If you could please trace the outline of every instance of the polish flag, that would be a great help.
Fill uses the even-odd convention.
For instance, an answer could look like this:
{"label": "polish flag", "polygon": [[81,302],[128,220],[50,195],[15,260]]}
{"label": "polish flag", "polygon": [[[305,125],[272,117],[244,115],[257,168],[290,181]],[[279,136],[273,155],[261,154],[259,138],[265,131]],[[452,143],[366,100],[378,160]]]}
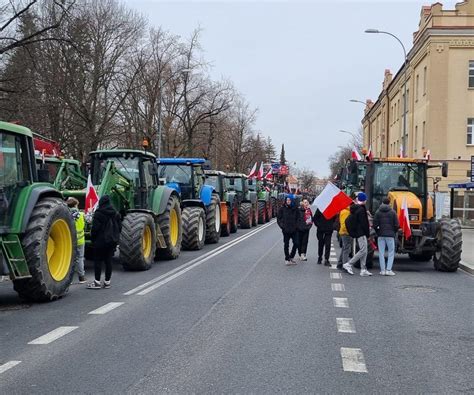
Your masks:
{"label": "polish flag", "polygon": [[271,180],[273,179],[272,168],[270,168],[268,172],[265,176],[265,178],[264,176],[265,180]]}
{"label": "polish flag", "polygon": [[403,149],[403,145],[400,145],[400,149],[399,156],[400,158],[404,158]]}
{"label": "polish flag", "polygon": [[425,159],[428,161],[432,160],[431,159],[431,153],[429,149],[428,149],[425,154],[424,160]]}
{"label": "polish flag", "polygon": [[373,159],[373,154],[371,146],[370,145],[369,150],[367,154],[367,161],[372,161]]}
{"label": "polish flag", "polygon": [[248,178],[252,178],[256,176],[257,168],[257,162],[256,162],[253,167],[248,176]]}
{"label": "polish flag", "polygon": [[355,147],[352,149],[351,158],[357,161],[363,160],[362,159],[361,155],[360,155]]}
{"label": "polish flag", "polygon": [[41,158],[43,166],[45,163],[45,149],[43,149],[41,153]]}
{"label": "polish flag", "polygon": [[330,219],[352,203],[352,199],[329,181],[323,190],[315,200],[312,205],[319,209],[326,219]]}
{"label": "polish flag", "polygon": [[407,202],[406,196],[403,200],[402,205],[400,209],[399,216],[399,220],[400,228],[402,229],[404,236],[406,240],[410,238],[411,236],[411,232],[409,216]]}
{"label": "polish flag", "polygon": [[264,174],[263,166],[263,162],[262,161],[258,171],[256,175],[257,179],[260,180],[263,178]]}
{"label": "polish flag", "polygon": [[94,210],[99,200],[96,190],[92,183],[90,173],[89,173],[87,181],[87,189],[85,201],[85,212],[86,214]]}

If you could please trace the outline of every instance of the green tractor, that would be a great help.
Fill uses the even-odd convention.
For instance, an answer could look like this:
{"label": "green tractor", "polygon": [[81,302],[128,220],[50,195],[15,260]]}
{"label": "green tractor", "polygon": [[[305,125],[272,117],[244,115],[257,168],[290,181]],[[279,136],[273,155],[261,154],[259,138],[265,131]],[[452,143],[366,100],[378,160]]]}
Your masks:
{"label": "green tractor", "polygon": [[49,180],[58,190],[80,190],[86,188],[87,180],[83,175],[81,169],[81,165],[79,161],[72,159],[68,159],[56,157],[44,157],[46,158],[36,157],[37,169],[46,169],[49,174]]}
{"label": "green tractor", "polygon": [[237,197],[237,193],[233,190],[229,190],[226,185],[226,173],[215,170],[205,170],[206,182],[207,185],[211,185],[220,196],[221,212],[221,236],[228,236],[232,233],[237,233],[239,217],[239,203]]}
{"label": "green tractor", "polygon": [[239,208],[239,224],[242,229],[247,229],[257,225],[258,219],[258,200],[257,193],[249,187],[247,175],[240,173],[228,173],[226,176],[226,187],[228,190],[236,193],[236,197]]}
{"label": "green tractor", "polygon": [[272,199],[271,190],[264,181],[255,180],[257,188],[258,204],[258,223],[263,224],[269,222],[273,215],[273,206]]}
{"label": "green tractor", "polygon": [[[109,195],[113,205],[119,212],[122,218],[122,230],[119,245],[119,259],[125,270],[149,270],[155,258],[174,259],[178,257],[181,251],[182,229],[181,213],[179,197],[175,191],[163,185],[159,185],[157,164],[155,155],[146,151],[127,149],[99,150],[90,153],[90,167],[92,184],[96,186],[98,197]],[[85,205],[85,190],[67,190],[63,195],[75,197],[81,202],[81,206]],[[90,229],[86,229],[86,252],[88,256],[92,255],[91,246],[88,240],[90,236]]]}
{"label": "green tractor", "polygon": [[48,171],[36,169],[32,131],[24,127],[0,121],[0,242],[1,246],[0,259],[0,274],[4,275],[8,274],[21,298],[33,301],[50,301],[58,299],[66,294],[73,278],[76,243],[76,234],[74,221],[60,191],[47,181],[49,177]]}

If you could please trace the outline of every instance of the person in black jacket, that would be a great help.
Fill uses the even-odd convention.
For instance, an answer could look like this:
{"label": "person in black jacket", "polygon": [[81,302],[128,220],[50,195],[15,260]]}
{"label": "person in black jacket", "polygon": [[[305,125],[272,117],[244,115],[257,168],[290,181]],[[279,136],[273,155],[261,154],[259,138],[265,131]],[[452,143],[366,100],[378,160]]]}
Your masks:
{"label": "person in black jacket", "polygon": [[326,266],[330,266],[329,257],[330,259],[331,242],[332,234],[334,230],[336,216],[335,216],[327,220],[318,208],[313,218],[314,223],[317,228],[318,250],[318,259],[317,263],[321,265],[323,254],[325,259],[324,264]]}
{"label": "person in black jacket", "polygon": [[306,257],[309,235],[313,222],[312,218],[313,216],[309,203],[308,199],[303,199],[300,209],[300,213],[298,229],[298,251],[301,261],[307,261],[307,257]]}
{"label": "person in black jacket", "polygon": [[[378,237],[379,261],[381,271],[380,274],[392,276],[396,274],[392,270],[395,252],[395,237],[398,231],[399,225],[399,221],[396,213],[390,205],[390,200],[388,197],[384,197],[381,204],[374,217],[373,225]],[[385,246],[388,250],[387,266],[385,266]]]}
{"label": "person in black jacket", "polygon": [[357,194],[356,204],[351,205],[350,210],[350,214],[345,221],[346,227],[351,237],[357,240],[359,251],[347,262],[343,264],[343,269],[352,275],[353,274],[352,265],[359,260],[361,265],[361,269],[360,276],[371,276],[372,274],[367,270],[366,263],[368,248],[368,238],[370,235],[370,227],[367,210],[365,204],[366,204],[367,196],[363,191]]}
{"label": "person in black jacket", "polygon": [[[298,245],[298,226],[300,214],[299,209],[295,206],[294,195],[291,194],[286,197],[284,205],[279,209],[277,217],[277,223],[282,230],[284,241],[284,245],[285,261],[286,265],[296,265],[294,258],[295,257]],[[293,244],[292,249],[290,254],[289,250],[289,242],[291,239]]]}
{"label": "person in black jacket", "polygon": [[95,280],[86,286],[90,289],[101,289],[101,283],[102,262],[105,262],[105,273],[104,288],[110,288],[110,281],[112,273],[112,259],[114,254],[120,237],[121,225],[121,219],[119,214],[114,208],[111,203],[109,196],[103,195],[100,199],[92,220],[91,239],[94,252],[94,262]]}

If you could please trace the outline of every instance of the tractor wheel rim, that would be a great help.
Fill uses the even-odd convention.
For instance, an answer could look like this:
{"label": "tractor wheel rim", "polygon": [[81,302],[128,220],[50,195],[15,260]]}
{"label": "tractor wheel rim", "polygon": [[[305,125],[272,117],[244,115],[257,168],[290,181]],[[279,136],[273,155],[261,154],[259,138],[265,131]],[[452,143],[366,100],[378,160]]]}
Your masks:
{"label": "tractor wheel rim", "polygon": [[147,260],[150,256],[151,252],[151,246],[153,245],[153,241],[151,235],[151,230],[149,225],[146,225],[144,230],[143,231],[143,238],[142,242],[143,250],[143,255]]}
{"label": "tractor wheel rim", "polygon": [[48,268],[52,278],[57,282],[64,280],[70,271],[73,250],[72,235],[68,223],[63,219],[59,219],[54,221],[51,227],[48,239],[46,252]]}
{"label": "tractor wheel rim", "polygon": [[173,208],[170,212],[170,225],[169,223],[170,229],[170,242],[173,247],[177,245],[179,235],[179,231],[178,216],[175,208]]}
{"label": "tractor wheel rim", "polygon": [[220,207],[216,205],[215,208],[215,231],[218,232],[219,232],[220,229],[221,219]]}
{"label": "tractor wheel rim", "polygon": [[204,234],[204,222],[201,216],[199,217],[198,228],[198,235],[199,241],[203,240]]}

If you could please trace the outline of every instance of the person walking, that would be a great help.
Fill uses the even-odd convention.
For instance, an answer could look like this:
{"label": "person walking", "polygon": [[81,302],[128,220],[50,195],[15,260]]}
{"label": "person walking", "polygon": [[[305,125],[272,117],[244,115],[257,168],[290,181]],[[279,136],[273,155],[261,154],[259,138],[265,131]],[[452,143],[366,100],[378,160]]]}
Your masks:
{"label": "person walking", "polygon": [[368,249],[368,238],[370,235],[370,228],[367,210],[365,204],[366,206],[367,195],[363,192],[359,192],[357,196],[356,203],[351,205],[350,209],[350,213],[345,222],[346,227],[350,236],[354,239],[356,239],[360,250],[347,262],[343,263],[343,269],[347,271],[349,274],[353,275],[352,265],[358,261],[360,261],[361,269],[360,276],[373,276],[367,269],[366,264]]}
{"label": "person walking", "polygon": [[[285,261],[286,265],[296,265],[296,261],[294,259],[298,246],[298,225],[300,213],[298,208],[295,206],[294,195],[290,194],[285,199],[285,204],[279,209],[277,217],[277,224],[282,230],[284,242],[284,247]],[[293,243],[291,253],[289,251],[289,243],[291,239]]]}
{"label": "person walking", "polygon": [[301,203],[299,220],[298,233],[298,248],[299,256],[301,261],[307,261],[307,257],[306,257],[309,235],[313,222],[312,218],[313,216],[308,199],[304,198]]}
{"label": "person walking", "polygon": [[119,213],[115,210],[111,203],[109,196],[105,195],[100,198],[96,211],[93,216],[91,234],[91,239],[94,250],[94,264],[95,280],[86,286],[90,289],[100,289],[102,286],[101,282],[102,262],[105,264],[105,277],[103,287],[109,289],[111,285],[112,265],[112,259],[114,254],[120,237],[121,225],[121,221]]}
{"label": "person walking", "polygon": [[330,266],[329,257],[330,259],[331,242],[332,234],[334,230],[336,215],[330,219],[326,219],[322,213],[319,209],[317,209],[313,218],[313,222],[317,228],[318,250],[318,259],[317,263],[321,265],[324,254],[324,266]]}
{"label": "person walking", "polygon": [[350,207],[348,206],[339,213],[339,229],[338,233],[341,243],[341,248],[338,260],[337,268],[341,270],[344,263],[349,261],[352,248],[353,244],[353,238],[349,234],[345,222],[347,218],[350,214]]}
{"label": "person walking", "polygon": [[82,284],[86,282],[85,276],[84,263],[85,239],[84,229],[85,227],[85,218],[83,213],[79,211],[78,207],[79,205],[79,201],[73,197],[69,197],[66,201],[67,206],[70,208],[72,216],[75,222],[75,225],[77,237],[77,242],[75,258],[75,270],[78,274],[79,279],[79,283]]}
{"label": "person walking", "polygon": [[[390,200],[388,197],[384,197],[381,204],[374,217],[373,222],[373,226],[378,237],[377,243],[378,243],[379,254],[380,274],[384,275],[392,276],[396,274],[392,270],[395,252],[395,237],[399,228],[399,222],[398,217],[394,209],[390,205]],[[386,246],[388,251],[387,266],[385,264],[385,250]]]}

